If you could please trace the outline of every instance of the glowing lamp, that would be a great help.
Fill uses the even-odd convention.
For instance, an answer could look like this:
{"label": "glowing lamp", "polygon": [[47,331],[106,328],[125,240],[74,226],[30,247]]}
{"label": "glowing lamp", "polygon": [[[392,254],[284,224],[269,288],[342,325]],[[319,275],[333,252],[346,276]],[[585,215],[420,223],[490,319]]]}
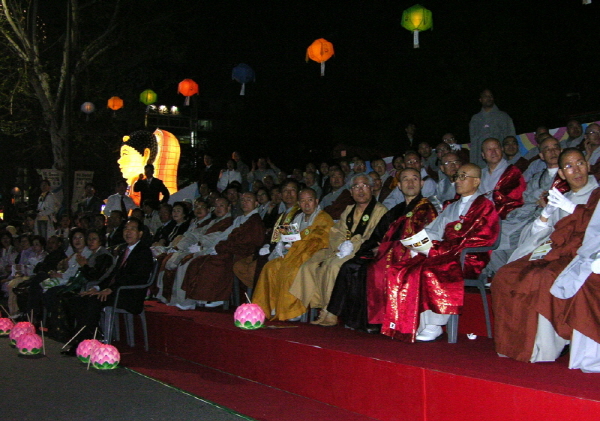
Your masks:
{"label": "glowing lamp", "polygon": [[321,76],[324,76],[325,68],[325,62],[329,59],[334,55],[334,51],[333,44],[325,39],[321,38],[314,41],[307,49],[306,58],[306,62],[308,62],[309,58],[314,61],[321,64]]}
{"label": "glowing lamp", "polygon": [[8,336],[14,324],[11,319],[7,318],[0,318],[0,336]]}
{"label": "glowing lamp", "polygon": [[102,344],[101,342],[95,339],[89,339],[81,341],[76,350],[76,354],[78,359],[82,362],[87,364],[89,361],[92,353],[98,346]]}
{"label": "glowing lamp", "polygon": [[109,108],[114,111],[118,110],[122,108],[123,108],[123,104],[124,104],[122,99],[116,96],[112,96],[108,101],[108,108]]}
{"label": "glowing lamp", "polygon": [[95,105],[91,102],[85,102],[80,106],[81,111],[88,115],[94,112],[95,110]]}
{"label": "glowing lamp", "polygon": [[178,92],[186,97],[185,104],[187,106],[189,106],[190,96],[198,94],[199,90],[197,83],[191,79],[185,79],[179,83],[178,88]]}
{"label": "glowing lamp", "polygon": [[94,368],[104,370],[113,369],[117,367],[120,361],[120,354],[116,347],[111,345],[101,344],[95,348],[91,354],[90,358],[91,364]]}
{"label": "glowing lamp", "polygon": [[234,323],[237,327],[250,330],[253,329],[257,329],[263,326],[265,319],[265,313],[259,305],[255,304],[241,304],[236,310],[234,314]]}
{"label": "glowing lamp", "polygon": [[26,322],[20,322],[13,326],[10,332],[9,337],[11,345],[15,345],[19,337],[25,334],[31,333],[35,333],[35,328],[32,323]]}
{"label": "glowing lamp", "polygon": [[249,65],[242,63],[233,68],[232,75],[232,79],[237,81],[238,83],[242,84],[240,95],[245,95],[245,84],[251,82],[255,82],[255,74],[253,69]]}
{"label": "glowing lamp", "polygon": [[406,29],[413,32],[414,36],[414,48],[419,48],[419,32],[432,28],[433,24],[431,11],[418,4],[417,4],[404,11],[401,20],[401,25]]}
{"label": "glowing lamp", "polygon": [[16,347],[20,354],[27,355],[34,355],[38,354],[42,351],[43,347],[43,342],[41,337],[35,333],[27,333],[22,335],[17,339],[16,343]]}
{"label": "glowing lamp", "polygon": [[157,100],[157,94],[152,90],[151,89],[147,89],[140,94],[140,102],[148,106],[156,102]]}

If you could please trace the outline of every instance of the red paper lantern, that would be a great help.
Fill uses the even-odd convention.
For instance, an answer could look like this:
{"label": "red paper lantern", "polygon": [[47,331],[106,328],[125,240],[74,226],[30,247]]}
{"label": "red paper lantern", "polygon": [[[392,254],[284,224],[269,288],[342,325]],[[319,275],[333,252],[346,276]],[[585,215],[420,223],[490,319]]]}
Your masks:
{"label": "red paper lantern", "polygon": [[314,41],[307,49],[306,58],[307,63],[309,58],[321,64],[321,76],[324,76],[325,66],[325,62],[329,59],[334,55],[334,51],[333,44],[325,39],[321,38]]}
{"label": "red paper lantern", "polygon": [[189,105],[190,97],[199,93],[199,88],[197,83],[191,79],[185,79],[179,83],[178,88],[178,92],[186,97],[185,104],[187,106]]}
{"label": "red paper lantern", "polygon": [[123,106],[123,100],[116,96],[112,96],[108,101],[108,108],[109,108],[114,111],[121,109]]}

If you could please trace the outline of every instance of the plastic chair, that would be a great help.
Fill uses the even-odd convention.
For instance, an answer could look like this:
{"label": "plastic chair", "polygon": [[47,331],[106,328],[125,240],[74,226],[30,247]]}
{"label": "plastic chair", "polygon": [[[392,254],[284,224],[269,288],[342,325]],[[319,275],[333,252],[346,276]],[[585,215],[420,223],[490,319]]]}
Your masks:
{"label": "plastic chair", "polygon": [[[488,338],[492,338],[492,333],[490,315],[486,291],[487,276],[482,272],[477,279],[464,279],[465,286],[477,287],[479,290],[482,298]],[[501,224],[499,221],[499,233],[497,238],[493,245],[490,246],[466,248],[462,250],[460,257],[461,268],[464,270],[465,259],[467,254],[479,252],[483,252],[496,250],[499,247],[501,239]],[[459,315],[451,315],[448,321],[447,327],[448,343],[457,343],[458,327]]]}
{"label": "plastic chair", "polygon": [[[115,298],[115,305],[105,307],[103,315],[105,319],[100,323],[104,327],[105,337],[105,344],[111,344],[113,333],[113,328],[117,338],[119,338],[118,314],[123,314],[125,318],[126,333],[127,337],[127,342],[130,347],[135,347],[134,332],[133,314],[117,307],[119,296],[121,290],[146,289],[152,285],[158,271],[159,265],[157,260],[154,258],[153,269],[147,283],[140,285],[121,286],[117,290]],[[144,345],[145,351],[149,351],[146,319],[144,309],[139,315],[142,327],[144,339]]]}

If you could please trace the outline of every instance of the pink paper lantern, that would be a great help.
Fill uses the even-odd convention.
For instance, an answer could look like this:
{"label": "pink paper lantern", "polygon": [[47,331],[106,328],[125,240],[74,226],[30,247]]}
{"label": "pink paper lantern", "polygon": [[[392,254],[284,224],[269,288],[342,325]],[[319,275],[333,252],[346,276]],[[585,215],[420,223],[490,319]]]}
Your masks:
{"label": "pink paper lantern", "polygon": [[104,370],[117,368],[120,360],[120,354],[116,347],[110,345],[100,344],[95,348],[90,357],[91,364],[95,368]]}
{"label": "pink paper lantern", "polygon": [[0,336],[8,336],[10,332],[14,325],[14,324],[11,319],[7,318],[0,318]]}
{"label": "pink paper lantern", "polygon": [[78,346],[76,352],[78,359],[82,362],[87,364],[90,360],[90,356],[97,347],[103,343],[95,339],[89,339],[81,342]]}
{"label": "pink paper lantern", "polygon": [[13,326],[10,332],[9,337],[11,345],[16,345],[17,339],[21,336],[28,333],[34,333],[35,335],[36,330],[32,323],[26,322],[20,322]]}
{"label": "pink paper lantern", "polygon": [[26,355],[32,355],[39,354],[42,350],[43,346],[43,342],[41,337],[35,333],[26,333],[20,336],[19,336],[16,342],[16,347],[21,354]]}
{"label": "pink paper lantern", "polygon": [[245,329],[257,329],[263,326],[265,319],[265,313],[259,305],[255,304],[243,304],[237,308],[234,314],[234,322],[236,326]]}

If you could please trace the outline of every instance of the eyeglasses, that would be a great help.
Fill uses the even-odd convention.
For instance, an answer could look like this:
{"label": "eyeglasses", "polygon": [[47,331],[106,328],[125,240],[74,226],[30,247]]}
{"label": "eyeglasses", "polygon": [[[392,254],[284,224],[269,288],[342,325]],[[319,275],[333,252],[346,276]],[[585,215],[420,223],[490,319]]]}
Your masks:
{"label": "eyeglasses", "polygon": [[372,186],[362,183],[358,183],[360,184],[356,184],[351,187],[354,190],[361,190],[366,189],[371,187]]}
{"label": "eyeglasses", "polygon": [[461,161],[457,160],[453,160],[455,161],[449,161],[443,162],[443,165],[447,166],[448,165],[460,165]]}
{"label": "eyeglasses", "polygon": [[564,165],[562,169],[565,171],[569,172],[573,172],[575,168],[582,169],[587,163],[587,162],[583,160],[578,160],[574,165],[570,164],[568,164]]}
{"label": "eyeglasses", "polygon": [[593,134],[597,135],[600,134],[600,132],[598,131],[589,131],[584,134],[585,137],[587,137]]}
{"label": "eyeglasses", "polygon": [[456,174],[456,179],[463,181],[467,178],[481,178],[479,177],[471,176],[464,173],[462,173],[457,175]]}

